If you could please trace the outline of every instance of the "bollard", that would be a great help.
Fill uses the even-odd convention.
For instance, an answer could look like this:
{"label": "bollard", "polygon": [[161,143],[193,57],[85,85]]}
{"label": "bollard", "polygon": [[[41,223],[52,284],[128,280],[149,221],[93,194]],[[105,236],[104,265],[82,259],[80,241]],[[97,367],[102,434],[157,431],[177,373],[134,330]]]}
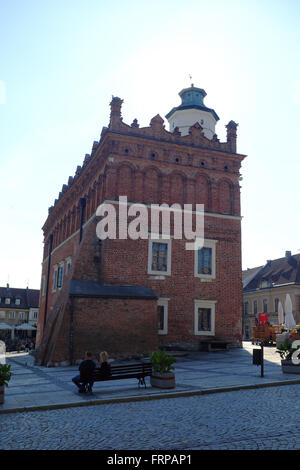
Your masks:
{"label": "bollard", "polygon": [[263,342],[260,343],[261,349],[253,349],[253,364],[256,365],[260,365],[261,367],[261,377],[264,377],[264,366],[263,347]]}

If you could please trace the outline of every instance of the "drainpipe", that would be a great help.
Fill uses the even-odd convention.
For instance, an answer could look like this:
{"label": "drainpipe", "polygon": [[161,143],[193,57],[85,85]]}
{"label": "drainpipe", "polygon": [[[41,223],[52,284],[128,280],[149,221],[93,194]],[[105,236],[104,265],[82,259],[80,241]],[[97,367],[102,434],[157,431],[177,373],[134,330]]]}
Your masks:
{"label": "drainpipe", "polygon": [[51,259],[53,243],[53,234],[51,234],[49,238],[49,248],[48,263],[47,282],[46,287],[46,291],[45,306],[44,317],[43,334],[44,334],[46,322],[47,315],[48,299],[49,283],[50,273]]}
{"label": "drainpipe", "polygon": [[83,230],[84,216],[86,204],[86,199],[84,198],[80,198],[81,213],[80,216],[80,232],[79,243],[81,243]]}

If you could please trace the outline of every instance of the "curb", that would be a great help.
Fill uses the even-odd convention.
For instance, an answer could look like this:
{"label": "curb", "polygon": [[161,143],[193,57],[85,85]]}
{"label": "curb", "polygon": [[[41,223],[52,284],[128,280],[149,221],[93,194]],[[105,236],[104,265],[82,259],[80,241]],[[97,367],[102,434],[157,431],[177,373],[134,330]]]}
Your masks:
{"label": "curb", "polygon": [[167,392],[159,394],[154,394],[146,396],[139,396],[123,397],[107,399],[99,399],[81,402],[67,403],[48,405],[40,405],[7,409],[0,409],[0,415],[3,414],[38,411],[61,409],[67,408],[100,405],[116,403],[123,403],[155,400],[171,398],[190,397],[190,396],[205,395],[252,389],[257,389],[280,386],[300,384],[300,379],[294,379],[296,380],[291,380],[258,384],[226,387],[221,387],[209,389],[197,389],[190,391],[181,391]]}

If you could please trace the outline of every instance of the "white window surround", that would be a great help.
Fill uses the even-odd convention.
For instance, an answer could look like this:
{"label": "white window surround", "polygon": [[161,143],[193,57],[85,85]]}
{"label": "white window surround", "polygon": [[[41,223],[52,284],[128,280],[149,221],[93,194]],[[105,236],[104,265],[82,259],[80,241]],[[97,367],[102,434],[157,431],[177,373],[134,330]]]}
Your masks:
{"label": "white window surround", "polygon": [[42,290],[41,288],[42,292],[42,296],[44,296],[46,291],[46,277],[44,274],[42,277]]}
{"label": "white window surround", "polygon": [[[194,303],[195,303],[194,308],[194,334],[197,335],[214,336],[215,334],[215,305],[218,301],[210,300],[195,300]],[[199,331],[198,326],[198,308],[203,308],[212,310],[211,311],[211,330],[209,331]]]}
{"label": "white window surround", "polygon": [[[171,248],[172,242],[171,238],[169,239],[158,238],[154,239],[149,237],[148,242],[148,274],[155,275],[166,276],[164,275],[170,276],[171,274]],[[158,243],[167,244],[168,248],[167,249],[167,270],[165,271],[158,271],[152,270],[152,249],[153,243]]]}
{"label": "white window surround", "polygon": [[19,298],[16,298],[15,301],[15,305],[20,305],[21,301]]}
{"label": "white window surround", "polygon": [[53,277],[52,292],[55,292],[56,291],[57,283],[58,267],[57,265],[54,265],[53,272]]}
{"label": "white window surround", "polygon": [[194,252],[194,276],[200,278],[204,280],[208,280],[215,279],[216,277],[216,245],[218,241],[218,240],[209,239],[205,239],[203,244],[203,248],[211,248],[212,252],[212,273],[210,274],[206,274],[198,273],[198,252],[197,248]]}
{"label": "white window surround", "polygon": [[71,268],[72,264],[72,260],[71,256],[70,256],[66,258],[66,271],[65,269],[66,274],[69,274],[69,272]]}
{"label": "white window surround", "polygon": [[164,323],[164,329],[160,330],[159,328],[158,333],[160,335],[166,335],[168,332],[168,303],[170,299],[168,298],[159,298],[157,302],[157,306],[161,306],[164,307],[164,320],[163,325]]}

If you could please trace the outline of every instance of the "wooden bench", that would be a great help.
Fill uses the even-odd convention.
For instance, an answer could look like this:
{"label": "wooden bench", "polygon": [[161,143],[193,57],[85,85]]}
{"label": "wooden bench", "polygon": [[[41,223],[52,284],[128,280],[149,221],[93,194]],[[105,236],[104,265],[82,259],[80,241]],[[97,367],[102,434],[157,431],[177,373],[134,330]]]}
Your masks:
{"label": "wooden bench", "polygon": [[211,352],[211,351],[228,350],[229,348],[229,342],[220,340],[215,340],[211,339],[213,340],[204,340],[200,342],[200,347],[202,351],[206,351]]}
{"label": "wooden bench", "polygon": [[93,382],[107,381],[114,380],[118,380],[132,378],[136,378],[138,381],[138,388],[143,384],[146,389],[145,377],[152,375],[152,363],[145,363],[141,362],[136,364],[118,365],[111,365],[111,375],[105,377],[101,376],[100,368],[96,368],[93,375]]}

